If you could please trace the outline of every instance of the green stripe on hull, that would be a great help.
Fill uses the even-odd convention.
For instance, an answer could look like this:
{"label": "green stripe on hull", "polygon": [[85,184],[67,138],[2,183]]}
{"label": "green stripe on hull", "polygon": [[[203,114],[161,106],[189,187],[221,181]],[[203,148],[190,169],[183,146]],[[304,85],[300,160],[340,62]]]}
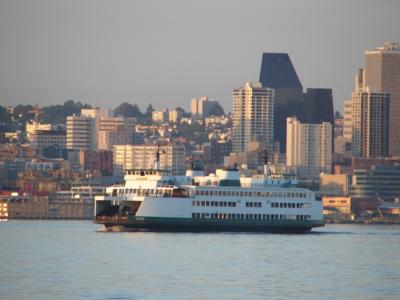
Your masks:
{"label": "green stripe on hull", "polygon": [[117,222],[110,221],[98,222],[103,224],[107,227],[116,226],[120,226],[133,229],[144,229],[166,231],[254,231],[277,232],[305,232],[309,231],[314,227],[324,226],[323,221],[311,220],[305,220],[301,221],[295,220],[257,220],[227,219],[203,219],[181,218],[153,217],[139,217],[129,216],[128,220]]}

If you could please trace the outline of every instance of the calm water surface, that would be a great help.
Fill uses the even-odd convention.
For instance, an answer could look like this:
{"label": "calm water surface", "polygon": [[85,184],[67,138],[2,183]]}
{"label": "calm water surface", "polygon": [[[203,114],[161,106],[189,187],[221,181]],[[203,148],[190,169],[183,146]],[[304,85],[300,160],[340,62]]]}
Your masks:
{"label": "calm water surface", "polygon": [[330,225],[305,235],[210,233],[205,234],[175,233],[112,233],[96,232],[100,227],[90,222],[60,221],[11,221],[0,223],[0,299],[400,299],[400,226]]}

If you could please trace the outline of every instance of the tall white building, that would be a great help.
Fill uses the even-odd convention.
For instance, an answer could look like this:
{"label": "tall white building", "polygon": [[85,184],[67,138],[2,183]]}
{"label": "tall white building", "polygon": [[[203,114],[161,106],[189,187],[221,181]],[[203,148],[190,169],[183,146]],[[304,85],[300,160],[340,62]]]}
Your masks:
{"label": "tall white building", "polygon": [[345,143],[351,143],[352,137],[352,117],[353,105],[352,100],[347,100],[345,101],[344,102],[344,111],[343,130],[343,138]]}
{"label": "tall white building", "polygon": [[[158,147],[157,145],[115,145],[113,149],[113,164],[114,175],[121,177],[126,169],[154,169]],[[160,146],[160,168],[162,169],[171,171],[173,175],[184,175],[186,170],[185,159],[185,147],[182,145],[172,144],[170,145],[164,145]]]}
{"label": "tall white building", "polygon": [[251,84],[247,82],[244,87],[239,87],[233,91],[233,111],[232,115],[233,129],[233,152],[246,152],[248,143],[255,141],[260,141],[264,142],[264,146],[268,148],[269,146],[273,147],[274,117],[274,97],[275,93],[273,89],[263,88],[260,83]]}
{"label": "tall white building", "polygon": [[96,123],[94,118],[82,115],[83,116],[77,116],[68,116],[67,119],[66,142],[66,149],[87,150],[97,150],[97,140]]}
{"label": "tall white building", "polygon": [[192,120],[196,121],[197,120],[201,120],[211,115],[213,110],[214,106],[218,105],[218,102],[209,98],[205,96],[202,96],[198,98],[193,98],[191,101],[191,108]]}
{"label": "tall white building", "polygon": [[133,143],[134,126],[131,120],[122,117],[102,117],[97,120],[97,127],[98,131],[97,134],[98,146],[98,150],[107,150],[112,151],[114,145],[124,145]]}
{"label": "tall white building", "polygon": [[168,109],[163,109],[165,110],[157,111],[153,111],[152,114],[152,121],[155,122],[162,123],[166,123],[168,121],[169,117],[169,113]]}
{"label": "tall white building", "polygon": [[104,118],[113,117],[113,111],[110,109],[99,108],[95,108],[93,109],[81,109],[81,116],[85,116],[96,119],[100,118]]}
{"label": "tall white building", "polygon": [[319,178],[320,173],[331,173],[332,159],[332,125],[328,122],[324,122],[321,124],[303,124],[294,117],[287,119],[286,161],[286,165],[296,171],[298,176],[305,178],[315,179]]}
{"label": "tall white building", "polygon": [[134,126],[133,120],[129,118],[119,117],[113,117],[112,111],[107,109],[81,109],[81,116],[67,116],[67,140],[66,144],[68,149],[87,150],[112,150],[114,144],[131,144],[133,140]]}

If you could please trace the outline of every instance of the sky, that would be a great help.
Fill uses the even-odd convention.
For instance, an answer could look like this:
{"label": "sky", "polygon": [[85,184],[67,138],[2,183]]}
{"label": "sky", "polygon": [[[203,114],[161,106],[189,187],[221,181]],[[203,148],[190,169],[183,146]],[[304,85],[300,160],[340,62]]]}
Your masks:
{"label": "sky", "polygon": [[231,111],[232,90],[248,81],[258,81],[262,52],[288,52],[304,88],[333,88],[335,110],[342,111],[343,101],[349,99],[354,85],[354,76],[364,63],[364,50],[380,46],[386,41],[400,41],[400,0],[385,1],[354,0],[340,1],[302,0],[257,1],[221,0],[136,0],[0,0],[0,105],[31,104],[37,103],[41,105],[60,104],[70,99],[101,107],[114,108],[122,102],[136,103],[144,109],[151,102],[157,109],[181,106],[188,109],[192,98],[204,95],[219,101],[227,111]]}

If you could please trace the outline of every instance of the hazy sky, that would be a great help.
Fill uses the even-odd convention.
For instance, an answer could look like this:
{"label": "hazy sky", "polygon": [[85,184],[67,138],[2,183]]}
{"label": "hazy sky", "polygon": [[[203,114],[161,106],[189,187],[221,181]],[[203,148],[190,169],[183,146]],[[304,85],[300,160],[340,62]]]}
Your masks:
{"label": "hazy sky", "polygon": [[231,110],[231,90],[249,81],[258,81],[262,52],[288,52],[304,87],[325,87],[333,88],[335,108],[342,110],[342,101],[350,97],[354,76],[364,61],[364,50],[378,46],[389,40],[400,41],[400,1],[395,0],[389,1],[296,1],[172,0],[143,0],[0,0],[0,105],[36,103],[43,105],[62,103],[69,99],[87,102],[95,106],[114,107],[124,101],[138,103],[142,108],[151,102],[156,108],[182,106],[188,109],[190,99],[196,96],[205,95],[220,101],[226,109]]}

